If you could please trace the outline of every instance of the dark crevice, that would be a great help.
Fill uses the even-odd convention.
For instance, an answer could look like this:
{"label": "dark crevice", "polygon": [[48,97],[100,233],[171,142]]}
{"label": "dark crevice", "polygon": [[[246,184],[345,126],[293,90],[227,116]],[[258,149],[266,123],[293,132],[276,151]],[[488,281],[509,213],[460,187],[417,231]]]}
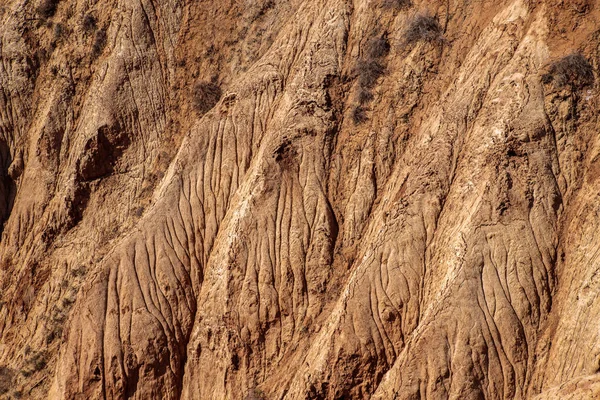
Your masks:
{"label": "dark crevice", "polygon": [[12,211],[16,194],[16,186],[13,178],[8,171],[12,161],[9,147],[5,141],[0,140],[0,236],[4,229],[5,222],[7,221]]}

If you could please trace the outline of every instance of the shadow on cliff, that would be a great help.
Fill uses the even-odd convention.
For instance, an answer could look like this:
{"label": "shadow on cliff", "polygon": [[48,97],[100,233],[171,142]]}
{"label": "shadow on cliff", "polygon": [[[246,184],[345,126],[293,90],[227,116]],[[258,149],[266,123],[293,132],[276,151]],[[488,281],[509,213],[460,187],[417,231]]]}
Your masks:
{"label": "shadow on cliff", "polygon": [[12,163],[12,159],[9,148],[6,142],[0,139],[0,235],[4,228],[4,224],[10,215],[13,207],[16,191],[16,187],[14,179],[9,174],[9,167]]}

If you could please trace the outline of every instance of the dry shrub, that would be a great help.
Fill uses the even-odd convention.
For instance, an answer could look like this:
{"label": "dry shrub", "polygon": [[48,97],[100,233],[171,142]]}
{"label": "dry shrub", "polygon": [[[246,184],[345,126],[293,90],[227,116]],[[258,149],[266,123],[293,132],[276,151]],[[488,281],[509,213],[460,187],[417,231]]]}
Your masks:
{"label": "dry shrub", "polygon": [[388,40],[385,36],[380,37],[372,39],[368,42],[366,50],[367,58],[370,59],[379,59],[384,57],[388,55],[390,50],[390,44]]}
{"label": "dry shrub", "polygon": [[14,373],[10,368],[4,367],[0,367],[0,395],[3,395],[9,392],[12,387],[12,382],[14,377]]}
{"label": "dry shrub", "polygon": [[353,121],[355,125],[356,125],[360,124],[364,122],[368,119],[366,114],[366,110],[362,105],[358,105],[353,109],[352,116]]}
{"label": "dry shrub", "polygon": [[107,37],[106,32],[102,29],[98,29],[95,34],[94,41],[92,48],[92,54],[93,58],[95,58],[99,56],[102,52],[105,46],[107,41]]}
{"label": "dry shrub", "polygon": [[359,86],[363,89],[370,89],[374,87],[379,77],[381,77],[385,71],[384,67],[378,60],[374,60],[364,61],[362,60],[358,62],[356,69],[359,79]]}
{"label": "dry shrub", "polygon": [[59,40],[65,36],[65,29],[63,25],[59,23],[58,23],[54,25],[54,40]]}
{"label": "dry shrub", "polygon": [[262,400],[266,399],[265,395],[261,390],[257,389],[251,389],[249,393],[244,397],[244,400]]}
{"label": "dry shrub", "polygon": [[247,11],[251,21],[255,21],[263,16],[270,10],[275,7],[275,2],[272,0],[251,0],[246,3],[247,7]]}
{"label": "dry shrub", "polygon": [[542,82],[546,84],[553,83],[555,87],[562,88],[567,85],[576,90],[594,84],[594,75],[593,68],[586,58],[582,55],[578,53],[574,53],[561,58],[550,65],[549,72],[542,76]]}
{"label": "dry shrub", "polygon": [[387,9],[400,10],[402,10],[411,7],[412,5],[410,0],[382,0],[382,6]]}
{"label": "dry shrub", "polygon": [[413,44],[421,41],[432,42],[441,42],[443,39],[442,28],[441,26],[435,17],[425,14],[416,14],[411,20],[404,34],[404,39],[406,44]]}
{"label": "dry shrub", "polygon": [[97,27],[97,23],[96,19],[92,14],[88,13],[84,17],[82,21],[82,26],[84,31],[89,33],[94,31]]}
{"label": "dry shrub", "polygon": [[206,113],[210,110],[217,104],[220,99],[222,95],[222,90],[216,83],[212,82],[200,82],[195,85],[193,92],[193,103],[194,107],[198,113],[202,115]]}
{"label": "dry shrub", "polygon": [[352,114],[352,118],[355,124],[359,124],[363,122],[367,119],[365,109],[363,105],[372,101],[374,97],[372,91],[378,80],[385,72],[385,67],[381,60],[389,54],[390,45],[388,40],[385,35],[380,37],[371,39],[366,46],[363,58],[357,62],[355,69],[355,73],[358,78],[358,85],[357,100],[359,105],[354,108]]}
{"label": "dry shrub", "polygon": [[60,0],[42,0],[38,6],[36,10],[38,14],[39,14],[41,18],[46,19],[50,18],[55,14],[59,1]]}
{"label": "dry shrub", "polygon": [[40,371],[46,367],[47,363],[47,359],[48,355],[46,351],[37,351],[32,354],[26,361],[26,366],[21,372],[22,376],[29,377],[34,373]]}
{"label": "dry shrub", "polygon": [[[386,56],[390,50],[390,46],[388,40],[384,37],[373,39],[367,44],[367,46],[364,59],[359,60],[355,68],[355,72],[358,77],[359,86],[363,91],[372,89],[375,85],[377,81],[385,72],[385,68],[380,60]],[[364,100],[368,98],[368,96],[363,96]]]}
{"label": "dry shrub", "polygon": [[357,96],[359,104],[365,104],[371,102],[374,98],[373,94],[371,91],[364,88],[359,88],[358,96]]}

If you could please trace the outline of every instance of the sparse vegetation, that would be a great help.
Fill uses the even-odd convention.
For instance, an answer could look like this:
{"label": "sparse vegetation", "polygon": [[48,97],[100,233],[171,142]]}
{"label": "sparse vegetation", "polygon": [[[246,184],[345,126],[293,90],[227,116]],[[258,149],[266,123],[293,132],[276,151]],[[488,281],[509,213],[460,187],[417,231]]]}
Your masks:
{"label": "sparse vegetation", "polygon": [[378,79],[385,73],[385,68],[381,61],[381,59],[388,55],[390,48],[389,42],[385,36],[383,36],[369,41],[366,47],[363,58],[357,63],[356,72],[358,76],[360,89],[373,89]]}
{"label": "sparse vegetation", "polygon": [[0,395],[3,395],[9,392],[12,387],[12,381],[14,376],[14,372],[9,368],[5,367],[0,367]]}
{"label": "sparse vegetation", "polygon": [[573,53],[562,58],[551,64],[547,73],[542,76],[542,82],[545,84],[553,83],[556,88],[562,88],[568,85],[573,90],[577,90],[594,84],[594,75],[593,68],[586,58],[582,55],[578,53]]}
{"label": "sparse vegetation", "polygon": [[390,50],[390,43],[386,37],[382,36],[382,37],[372,39],[368,42],[366,50],[367,58],[372,59],[379,59],[384,57],[388,55]]}
{"label": "sparse vegetation", "polygon": [[55,340],[61,337],[63,331],[61,326],[56,326],[51,330],[49,331],[46,337],[46,344],[49,345]]}
{"label": "sparse vegetation", "polygon": [[59,1],[60,0],[41,0],[41,1],[36,10],[40,17],[44,19],[47,19],[52,17],[56,12]]}
{"label": "sparse vegetation", "polygon": [[25,362],[25,368],[21,372],[22,375],[26,377],[30,376],[34,373],[39,371],[45,368],[47,364],[47,351],[39,351],[33,353]]}
{"label": "sparse vegetation", "polygon": [[585,0],[581,1],[575,1],[569,2],[567,3],[572,11],[573,11],[579,14],[584,14],[589,12],[592,6],[591,1],[592,0]]}
{"label": "sparse vegetation", "polygon": [[65,31],[63,25],[59,23],[58,23],[54,25],[54,35],[55,39],[57,39],[61,38],[64,34]]}
{"label": "sparse vegetation", "polygon": [[89,33],[93,32],[96,28],[97,27],[97,23],[96,19],[92,14],[88,13],[84,17],[82,21],[82,27],[85,32]]}
{"label": "sparse vegetation", "polygon": [[360,104],[364,104],[368,103],[373,100],[374,97],[372,92],[369,90],[359,90],[357,97]]}
{"label": "sparse vegetation", "polygon": [[[74,304],[77,293],[77,286],[72,278],[65,278],[62,281],[60,287],[66,292],[59,304],[57,304],[53,307],[49,316],[46,320],[46,344],[48,345],[56,340],[61,338],[63,332],[63,328],[73,304]],[[73,269],[71,273],[71,277],[79,277],[74,272],[78,270]]]}
{"label": "sparse vegetation", "polygon": [[99,56],[102,52],[105,46],[107,41],[107,37],[106,32],[102,29],[98,29],[95,34],[94,41],[92,48],[92,54],[93,58],[95,58]]}
{"label": "sparse vegetation", "polygon": [[271,9],[275,6],[274,0],[259,0],[257,1],[253,1],[248,9],[248,15],[250,16],[250,20],[255,21],[263,16]]}
{"label": "sparse vegetation", "polygon": [[50,56],[49,52],[44,48],[38,48],[33,55],[32,60],[32,71],[36,73],[36,75],[39,69],[39,68],[49,60]]}
{"label": "sparse vegetation", "polygon": [[358,85],[357,100],[358,104],[353,111],[352,117],[355,124],[360,124],[366,120],[366,111],[363,105],[373,100],[374,97],[372,91],[376,84],[378,79],[385,73],[385,67],[381,60],[389,54],[390,46],[388,39],[384,36],[372,39],[368,42],[362,59],[358,61],[355,69],[355,73],[358,78]]}
{"label": "sparse vegetation", "polygon": [[357,105],[353,110],[352,115],[353,121],[356,125],[360,124],[364,122],[368,119],[367,117],[365,108],[361,105]]}
{"label": "sparse vegetation", "polygon": [[84,265],[71,269],[71,275],[76,278],[80,278],[86,275],[87,271],[87,269]]}
{"label": "sparse vegetation", "polygon": [[410,0],[382,0],[382,6],[385,8],[389,9],[400,10],[408,8],[412,6],[412,4]]}
{"label": "sparse vegetation", "polygon": [[377,60],[362,60],[358,62],[356,69],[358,76],[359,81],[359,85],[361,89],[372,89],[375,85],[377,81],[383,74],[385,70],[384,66]]}
{"label": "sparse vegetation", "polygon": [[413,44],[421,41],[432,42],[441,42],[443,39],[443,34],[441,26],[435,17],[425,14],[417,14],[411,20],[404,34],[404,40],[407,45]]}
{"label": "sparse vegetation", "polygon": [[220,99],[222,95],[222,90],[216,83],[212,82],[200,82],[195,85],[193,92],[193,104],[195,109],[198,113],[202,115],[209,111],[217,104]]}
{"label": "sparse vegetation", "polygon": [[142,216],[145,208],[142,206],[141,206],[133,209],[133,214],[138,218]]}
{"label": "sparse vegetation", "polygon": [[251,389],[248,394],[244,397],[244,400],[263,400],[266,398],[264,394],[261,390],[257,389]]}

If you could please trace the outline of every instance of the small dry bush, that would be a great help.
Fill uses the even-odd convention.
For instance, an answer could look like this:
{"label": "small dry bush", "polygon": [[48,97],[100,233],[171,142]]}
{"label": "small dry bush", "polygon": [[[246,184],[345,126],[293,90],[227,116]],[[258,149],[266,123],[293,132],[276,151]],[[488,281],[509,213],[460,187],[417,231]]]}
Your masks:
{"label": "small dry bush", "polygon": [[353,109],[352,114],[352,118],[355,125],[358,125],[366,121],[367,121],[368,117],[367,118],[366,110],[362,105],[358,105]]}
{"label": "small dry bush", "polygon": [[[381,59],[388,55],[390,49],[390,45],[386,37],[381,37],[369,41],[366,47],[364,58],[358,61],[355,68],[355,72],[358,77],[359,88],[364,91],[372,89],[375,85],[377,81],[385,72],[385,68],[381,61]],[[363,99],[367,100],[368,96]]]}
{"label": "small dry bush", "polygon": [[10,369],[6,367],[0,367],[0,395],[3,395],[9,392],[12,387],[12,383],[14,375],[14,372]]}
{"label": "small dry bush", "polygon": [[246,3],[247,7],[247,11],[251,21],[255,21],[263,16],[270,10],[275,7],[275,2],[272,0],[252,0]]}
{"label": "small dry bush", "polygon": [[89,33],[94,31],[97,27],[97,23],[96,19],[92,14],[88,13],[84,17],[82,21],[82,27],[84,31]]}
{"label": "small dry bush", "polygon": [[401,10],[404,9],[411,7],[412,5],[410,0],[382,0],[382,6],[387,9]]}
{"label": "small dry bush", "polygon": [[371,102],[374,98],[374,97],[373,93],[369,90],[365,90],[364,88],[360,88],[357,97],[359,104],[365,104]]}
{"label": "small dry bush", "polygon": [[56,12],[59,1],[60,0],[42,0],[38,6],[36,10],[40,17],[44,19],[47,19],[52,17],[55,13]]}
{"label": "small dry bush", "polygon": [[388,55],[390,50],[390,43],[386,37],[382,36],[382,37],[372,39],[368,42],[366,50],[367,58],[370,59],[379,59],[384,57]]}
{"label": "small dry bush", "polygon": [[384,74],[385,70],[384,66],[380,62],[376,60],[370,60],[366,61],[362,60],[358,62],[356,69],[358,75],[360,88],[365,89],[370,89],[374,87],[379,77],[380,77]]}
{"label": "small dry bush", "polygon": [[549,72],[542,76],[542,82],[546,84],[553,83],[558,88],[562,88],[568,85],[575,90],[594,84],[594,75],[593,68],[586,58],[582,55],[578,53],[574,53],[561,58],[550,65]]}
{"label": "small dry bush", "polygon": [[26,366],[21,372],[22,375],[26,377],[30,376],[34,373],[40,371],[46,367],[47,363],[47,356],[48,356],[46,351],[39,351],[33,353],[26,361]]}
{"label": "small dry bush", "polygon": [[95,58],[99,56],[102,52],[107,42],[107,36],[106,32],[102,29],[98,29],[95,34],[94,41],[92,48],[92,54],[93,58]]}
{"label": "small dry bush", "polygon": [[441,42],[443,39],[442,27],[441,26],[435,17],[425,14],[418,14],[412,18],[404,34],[404,39],[407,44],[414,44],[421,41],[432,42]]}
{"label": "small dry bush", "polygon": [[376,85],[378,80],[385,72],[385,67],[381,60],[389,54],[390,48],[390,44],[385,35],[370,40],[367,44],[365,49],[363,58],[357,62],[355,69],[355,73],[358,78],[358,85],[357,100],[359,105],[354,108],[352,114],[352,120],[357,125],[367,120],[366,111],[363,105],[372,101],[374,97],[372,91]]}
{"label": "small dry bush", "polygon": [[244,400],[263,400],[266,398],[264,394],[261,390],[257,389],[252,389],[244,398]]}

